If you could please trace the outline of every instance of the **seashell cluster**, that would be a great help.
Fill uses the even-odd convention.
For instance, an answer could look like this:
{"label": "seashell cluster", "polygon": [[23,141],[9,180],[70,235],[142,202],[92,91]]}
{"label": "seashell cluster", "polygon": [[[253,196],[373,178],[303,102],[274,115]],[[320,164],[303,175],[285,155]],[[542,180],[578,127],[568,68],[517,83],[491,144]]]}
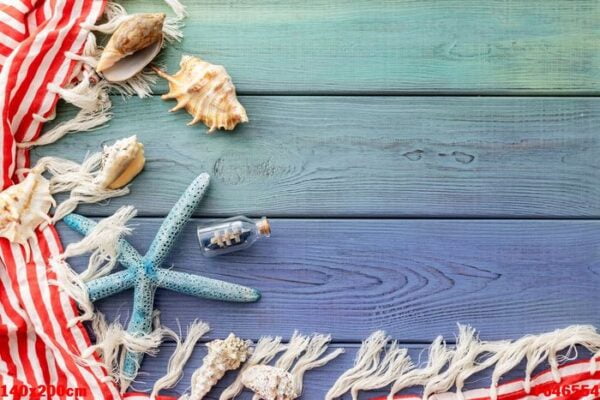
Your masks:
{"label": "seashell cluster", "polygon": [[193,374],[191,394],[188,400],[201,400],[224,375],[227,371],[238,369],[242,363],[246,361],[250,353],[251,342],[240,339],[232,333],[224,340],[217,340],[207,343],[208,353],[204,358],[202,366]]}
{"label": "seashell cluster", "polygon": [[11,242],[24,245],[30,237],[32,237],[36,228],[43,222],[52,222],[48,214],[51,207],[56,204],[50,192],[50,182],[38,172],[32,170],[22,182],[8,188],[0,193],[0,237],[5,237]]}
{"label": "seashell cluster", "polygon": [[244,108],[237,99],[235,87],[232,82],[231,78],[223,66],[213,65],[198,58],[186,55],[181,58],[180,69],[173,77],[160,69],[154,68],[158,75],[168,80],[170,91],[161,98],[166,99],[177,99],[177,104],[170,112],[184,108],[188,113],[192,115],[194,119],[187,125],[192,125],[202,121],[209,129],[209,133],[218,129],[233,130],[239,122],[248,122],[248,118]]}
{"label": "seashell cluster", "polygon": [[242,373],[242,384],[255,393],[255,398],[265,400],[292,400],[298,397],[295,388],[293,375],[289,372],[281,368],[267,365],[256,365],[249,368]]}
{"label": "seashell cluster", "polygon": [[147,13],[135,15],[121,23],[111,37],[103,51],[95,70],[102,73],[107,80],[115,82],[127,80],[142,70],[159,52],[163,43],[163,35],[162,30],[166,15],[162,13]]}
{"label": "seashell cluster", "polygon": [[113,145],[104,147],[102,154],[101,167],[99,173],[96,177],[94,182],[103,188],[118,189],[123,187],[133,180],[141,171],[145,165],[144,148],[143,144],[138,141],[136,135],[116,141]]}

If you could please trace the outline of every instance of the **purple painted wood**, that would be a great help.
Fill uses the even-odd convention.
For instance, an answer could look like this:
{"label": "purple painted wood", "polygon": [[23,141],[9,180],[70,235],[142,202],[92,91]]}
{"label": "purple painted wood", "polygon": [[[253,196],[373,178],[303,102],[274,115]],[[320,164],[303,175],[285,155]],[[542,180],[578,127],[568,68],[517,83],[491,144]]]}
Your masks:
{"label": "purple painted wood", "polygon": [[[161,310],[163,322],[172,327],[200,318],[212,324],[213,331],[209,338],[222,337],[232,331],[252,339],[268,334],[289,337],[294,329],[332,333],[336,341],[357,343],[376,329],[385,329],[398,339],[408,343],[426,343],[439,334],[453,338],[457,322],[474,325],[488,339],[515,338],[525,334],[548,331],[576,323],[600,325],[600,317],[596,311],[600,298],[597,288],[600,281],[600,221],[456,220],[273,220],[273,238],[258,243],[247,251],[212,259],[201,257],[194,233],[197,219],[186,227],[170,261],[175,269],[203,274],[258,288],[263,292],[263,299],[257,304],[229,304],[198,299],[158,290],[156,307]],[[131,243],[144,253],[160,222],[160,219],[137,219]],[[126,319],[130,313],[131,294],[127,292],[98,303],[111,319],[118,314]],[[65,243],[72,242],[79,238],[61,224],[60,230]],[[82,259],[73,264],[81,269]]]}

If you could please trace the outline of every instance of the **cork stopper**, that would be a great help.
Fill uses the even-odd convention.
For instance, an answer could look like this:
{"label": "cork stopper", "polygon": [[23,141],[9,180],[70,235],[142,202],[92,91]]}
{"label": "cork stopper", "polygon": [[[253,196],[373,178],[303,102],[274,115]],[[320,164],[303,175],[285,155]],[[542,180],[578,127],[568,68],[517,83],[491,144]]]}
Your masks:
{"label": "cork stopper", "polygon": [[260,235],[270,237],[271,231],[270,223],[266,217],[263,217],[261,220],[256,223],[257,228]]}

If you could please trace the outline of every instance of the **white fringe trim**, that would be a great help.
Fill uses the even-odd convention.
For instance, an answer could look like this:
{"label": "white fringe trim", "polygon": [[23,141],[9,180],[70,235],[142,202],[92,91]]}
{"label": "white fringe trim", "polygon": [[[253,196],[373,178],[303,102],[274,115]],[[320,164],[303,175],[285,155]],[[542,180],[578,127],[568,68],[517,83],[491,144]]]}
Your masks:
{"label": "white fringe trim", "polygon": [[340,397],[351,389],[355,383],[367,378],[376,371],[380,361],[380,356],[390,338],[386,335],[384,331],[376,331],[368,338],[363,343],[359,349],[353,367],[341,375],[330,390],[326,393],[325,400],[331,400]]}
{"label": "white fringe trim", "polygon": [[[498,398],[498,387],[501,377],[526,359],[526,368],[523,387],[528,394],[531,390],[531,376],[536,368],[543,362],[549,363],[554,381],[558,383],[562,380],[559,370],[560,363],[570,359],[572,354],[576,353],[576,346],[581,346],[597,356],[600,355],[600,335],[593,326],[577,325],[538,335],[527,336],[515,341],[481,341],[472,327],[459,325],[459,333],[456,345],[453,349],[448,348],[441,337],[436,338],[429,350],[429,360],[423,368],[414,368],[405,350],[399,348],[396,342],[392,343],[385,352],[386,345],[390,338],[381,331],[375,332],[363,344],[359,350],[353,367],[340,376],[324,399],[329,400],[341,397],[346,392],[351,391],[353,399],[357,399],[359,391],[381,389],[395,380],[387,400],[392,400],[396,394],[407,388],[415,386],[423,386],[423,399],[427,400],[433,395],[447,392],[455,386],[457,398],[464,398],[462,391],[466,380],[478,372],[493,367],[490,391],[490,397],[494,400]],[[590,360],[590,372],[594,372],[596,368],[595,356]],[[558,354],[566,349],[568,354],[562,356]]]}
{"label": "white fringe trim", "polygon": [[52,257],[49,261],[52,269],[56,275],[56,280],[49,283],[55,284],[65,292],[68,296],[74,300],[83,313],[79,316],[75,317],[68,321],[67,327],[72,327],[81,321],[90,320],[94,318],[94,307],[89,298],[87,286],[81,279],[79,275],[71,268],[63,258]]}
{"label": "white fringe trim", "polygon": [[177,0],[165,0],[166,3],[171,7],[173,11],[179,19],[182,19],[188,16],[185,6]]}
{"label": "white fringe trim", "polygon": [[403,374],[399,374],[391,389],[388,400],[392,400],[394,395],[404,389],[410,387],[422,385],[433,377],[439,374],[442,369],[449,361],[453,354],[453,350],[448,349],[445,344],[441,336],[435,339],[429,350],[428,362],[425,367],[418,369],[412,369],[407,371]]}
{"label": "white fringe trim", "polygon": [[29,142],[24,142],[16,144],[20,148],[29,148],[35,146],[45,145],[53,143],[69,133],[73,132],[90,131],[96,129],[110,120],[112,116],[110,112],[111,104],[108,92],[108,85],[104,81],[94,84],[88,72],[82,81],[68,89],[62,88],[55,84],[51,83],[48,86],[49,91],[55,92],[64,100],[76,106],[81,109],[74,118],[68,121],[60,123],[49,131],[45,132],[36,140]]}
{"label": "white fringe trim", "polygon": [[95,354],[101,358],[103,368],[106,368],[113,380],[117,382],[129,382],[130,378],[125,376],[123,370],[126,352],[143,353],[152,356],[156,355],[159,347],[163,341],[164,337],[169,336],[172,331],[163,327],[159,327],[148,334],[144,335],[133,335],[127,332],[118,320],[107,326],[102,317],[99,324],[104,324],[103,333],[97,337],[96,344],[89,346],[82,354],[82,358],[87,363],[97,363],[94,358]]}
{"label": "white fringe trim", "polygon": [[258,365],[267,364],[278,354],[285,349],[285,346],[281,344],[281,337],[261,337],[254,349],[252,354],[248,360],[244,364],[240,370],[236,378],[220,395],[219,400],[229,400],[234,398],[241,393],[244,387],[241,378],[244,371],[253,366]]}
{"label": "white fringe trim", "polygon": [[323,366],[343,353],[344,349],[337,349],[324,356],[323,355],[327,350],[331,339],[330,335],[315,334],[308,336],[302,335],[295,331],[287,345],[282,345],[280,337],[274,338],[261,338],[249,360],[243,365],[236,379],[221,395],[219,400],[228,400],[234,398],[243,390],[242,377],[245,371],[249,368],[258,365],[266,365],[281,351],[286,350],[275,363],[274,367],[291,373],[294,385],[295,392],[299,398],[302,392],[304,374],[308,371]]}
{"label": "white fringe trim", "polygon": [[129,221],[136,216],[137,212],[133,206],[124,206],[119,209],[111,216],[99,221],[92,231],[78,242],[69,244],[66,248],[62,256],[66,258],[72,257],[88,253],[91,253],[88,264],[88,268],[79,275],[80,279],[85,282],[99,278],[110,273],[117,263],[119,244],[119,240],[125,236],[131,234],[132,229],[126,225]]}
{"label": "white fringe trim", "polygon": [[306,347],[305,352],[298,360],[291,371],[290,371],[294,379],[295,387],[295,392],[300,396],[303,390],[303,381],[304,375],[307,371],[324,366],[332,360],[336,358],[344,352],[344,349],[340,348],[335,350],[324,356],[323,355],[327,350],[331,339],[330,335],[315,334],[314,336],[309,339],[309,343]]}
{"label": "white fringe trim", "polygon": [[206,323],[200,321],[194,321],[188,328],[186,340],[182,343],[180,338],[172,331],[172,335],[176,341],[177,345],[168,363],[167,373],[155,382],[150,398],[154,399],[161,390],[174,387],[180,380],[183,374],[183,369],[191,355],[197,342],[210,330],[210,326]]}
{"label": "white fringe trim", "polygon": [[105,200],[111,198],[125,195],[129,193],[128,187],[117,189],[104,188],[94,182],[95,178],[100,171],[102,158],[102,152],[92,154],[80,165],[71,161],[53,157],[45,157],[39,160],[35,168],[42,168],[50,172],[53,176],[50,180],[50,190],[52,194],[68,191],[71,191],[70,197],[56,207],[53,217],[53,222],[55,223],[76,209],[79,203],[97,203]]}

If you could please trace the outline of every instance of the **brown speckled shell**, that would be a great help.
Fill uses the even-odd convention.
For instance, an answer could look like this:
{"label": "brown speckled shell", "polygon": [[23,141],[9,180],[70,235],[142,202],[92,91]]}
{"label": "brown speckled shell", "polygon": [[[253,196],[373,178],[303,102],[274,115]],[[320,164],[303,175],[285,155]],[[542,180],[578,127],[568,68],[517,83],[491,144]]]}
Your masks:
{"label": "brown speckled shell", "polygon": [[209,133],[217,129],[233,130],[239,122],[247,122],[248,118],[244,108],[237,99],[235,88],[228,73],[223,66],[211,64],[196,57],[188,56],[183,56],[180,65],[181,69],[172,77],[160,69],[155,69],[160,76],[168,80],[170,91],[161,98],[166,99],[177,99],[177,105],[170,111],[176,111],[183,108],[195,118],[187,125],[192,125],[202,121],[209,129]]}
{"label": "brown speckled shell", "polygon": [[99,72],[106,70],[125,57],[145,48],[158,41],[161,41],[163,36],[162,30],[165,18],[165,14],[161,13],[154,13],[152,14],[137,14],[122,23],[113,34],[102,53],[96,69]]}

